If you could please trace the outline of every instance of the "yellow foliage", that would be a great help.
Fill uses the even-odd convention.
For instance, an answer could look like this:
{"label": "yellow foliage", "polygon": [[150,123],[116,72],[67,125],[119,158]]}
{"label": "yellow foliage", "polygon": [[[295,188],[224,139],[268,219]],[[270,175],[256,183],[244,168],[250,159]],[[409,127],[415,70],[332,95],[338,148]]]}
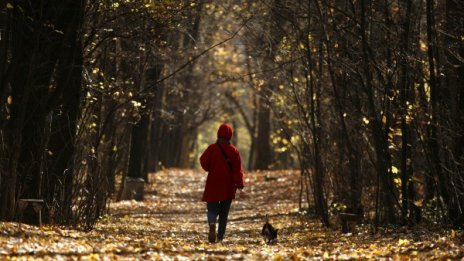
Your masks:
{"label": "yellow foliage", "polygon": [[363,116],[363,120],[362,118],[364,124],[366,125],[370,124],[368,123],[370,122],[368,118],[364,117]]}

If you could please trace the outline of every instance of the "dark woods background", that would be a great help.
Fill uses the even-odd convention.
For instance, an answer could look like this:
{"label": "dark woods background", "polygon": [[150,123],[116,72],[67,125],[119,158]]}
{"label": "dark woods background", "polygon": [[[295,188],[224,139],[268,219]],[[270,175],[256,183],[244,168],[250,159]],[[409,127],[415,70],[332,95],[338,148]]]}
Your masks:
{"label": "dark woods background", "polygon": [[[45,199],[44,221],[90,229],[105,211],[109,199],[118,197],[118,182],[128,177],[146,179],[148,174],[164,167],[194,167],[198,154],[210,139],[201,135],[205,133],[213,137],[218,121],[232,121],[238,131],[236,142],[241,149],[246,167],[250,170],[296,168],[301,171],[300,207],[319,217],[328,225],[331,216],[340,211],[357,214],[373,225],[432,223],[462,225],[464,221],[464,129],[464,7],[461,0],[402,0],[313,0],[303,1],[281,0],[251,1],[111,1],[60,0],[22,1],[2,2],[0,18],[0,219],[18,220],[17,201],[21,198]],[[24,213],[24,221],[34,222],[34,211]]]}

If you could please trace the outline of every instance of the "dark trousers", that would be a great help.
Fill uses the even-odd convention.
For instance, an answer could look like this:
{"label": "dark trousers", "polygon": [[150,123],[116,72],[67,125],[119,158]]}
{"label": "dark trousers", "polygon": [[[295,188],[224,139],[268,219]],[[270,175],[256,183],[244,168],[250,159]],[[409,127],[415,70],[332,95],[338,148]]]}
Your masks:
{"label": "dark trousers", "polygon": [[212,202],[207,202],[207,214],[208,222],[209,224],[216,223],[218,216],[219,218],[218,227],[218,231],[217,236],[218,240],[222,240],[224,237],[228,219],[228,215],[232,200],[224,200],[226,201]]}

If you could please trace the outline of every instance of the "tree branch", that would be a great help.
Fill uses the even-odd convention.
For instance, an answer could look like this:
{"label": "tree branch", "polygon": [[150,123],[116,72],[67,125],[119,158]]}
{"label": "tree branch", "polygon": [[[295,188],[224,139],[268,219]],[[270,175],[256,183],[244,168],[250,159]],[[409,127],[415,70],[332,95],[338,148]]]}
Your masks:
{"label": "tree branch", "polygon": [[244,28],[248,21],[252,19],[252,17],[248,17],[244,22],[231,36],[225,39],[220,42],[213,45],[204,50],[198,54],[189,59],[189,61],[185,63],[175,70],[166,76],[158,80],[156,83],[141,90],[141,92],[147,91],[150,89],[154,88],[158,84],[169,78],[173,76],[185,68],[192,64],[202,56],[207,53],[211,50],[231,40]]}

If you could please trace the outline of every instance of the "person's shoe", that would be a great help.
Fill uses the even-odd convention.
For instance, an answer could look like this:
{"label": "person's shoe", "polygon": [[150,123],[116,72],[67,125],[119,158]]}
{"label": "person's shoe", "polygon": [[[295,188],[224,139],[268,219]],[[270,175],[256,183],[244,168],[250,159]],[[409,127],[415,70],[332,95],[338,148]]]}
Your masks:
{"label": "person's shoe", "polygon": [[209,228],[208,241],[211,243],[215,243],[216,241],[216,230],[215,225],[216,224],[213,223],[209,224]]}

